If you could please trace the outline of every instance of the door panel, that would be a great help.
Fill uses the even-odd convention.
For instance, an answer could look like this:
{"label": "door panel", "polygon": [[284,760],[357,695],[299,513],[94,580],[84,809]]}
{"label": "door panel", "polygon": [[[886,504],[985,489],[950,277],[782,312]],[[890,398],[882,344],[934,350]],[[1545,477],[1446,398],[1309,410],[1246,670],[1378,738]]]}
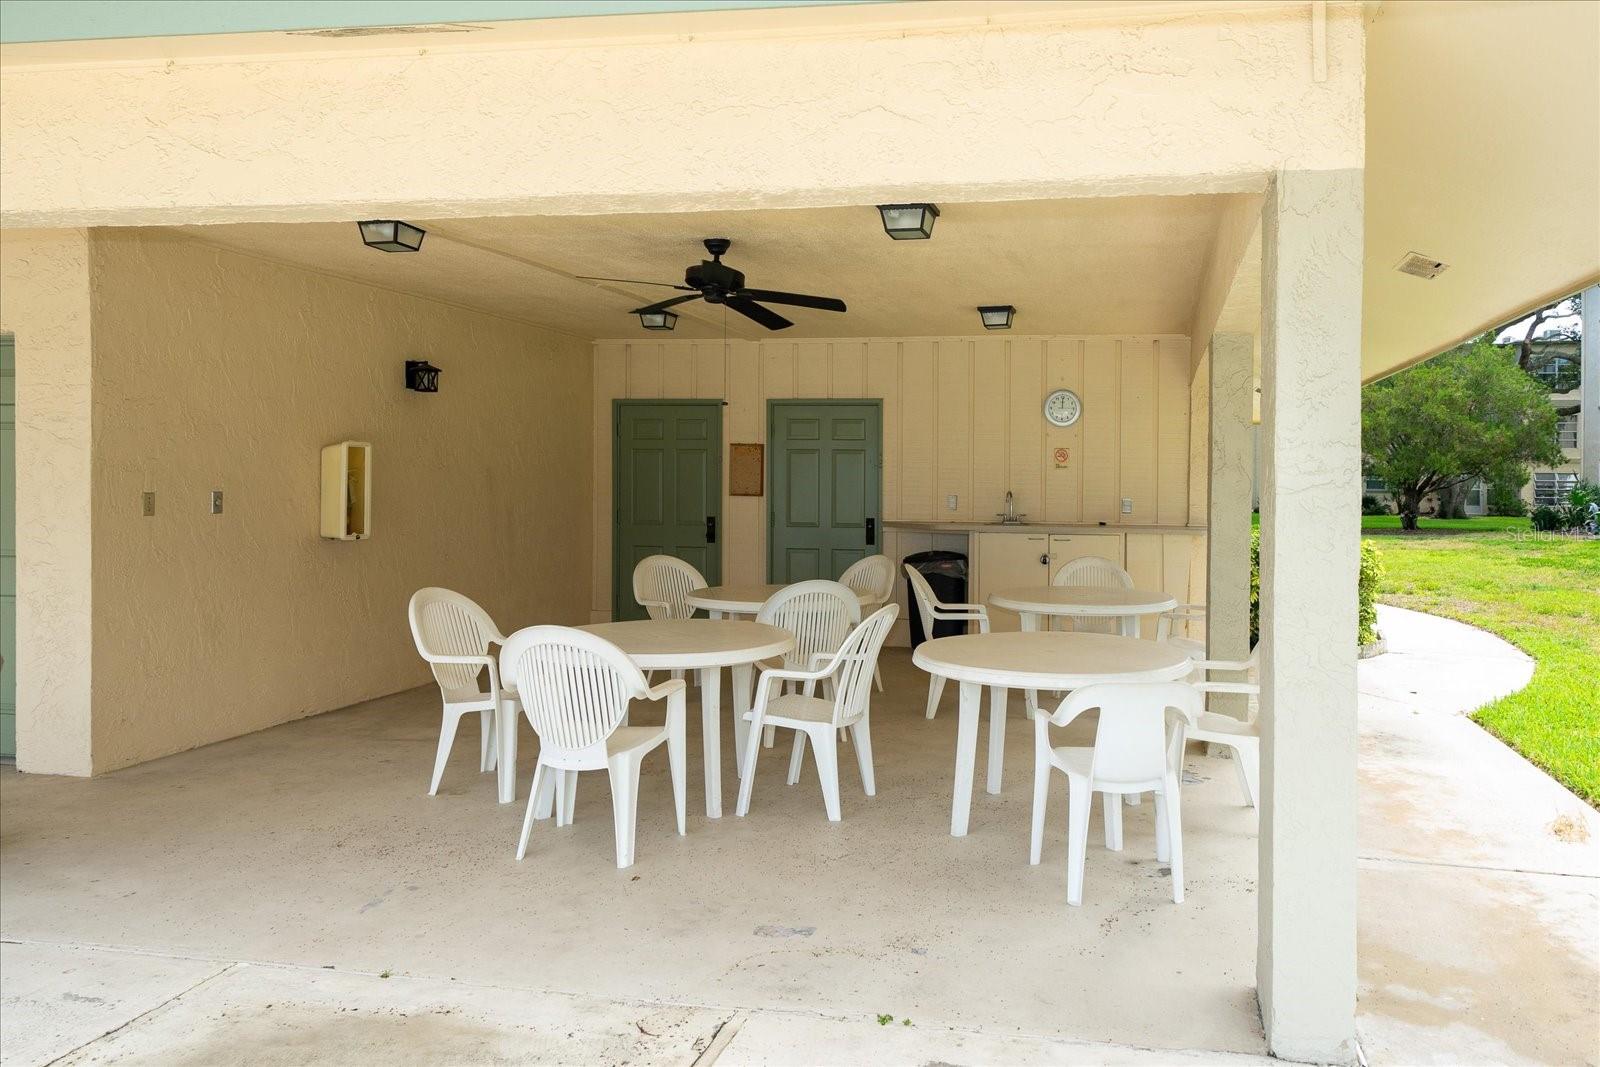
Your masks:
{"label": "door panel", "polygon": [[768,567],[769,581],[793,582],[817,578],[837,579],[848,566],[867,555],[882,552],[881,473],[881,410],[877,402],[773,401],[769,408],[769,467],[771,483]]}
{"label": "door panel", "polygon": [[[716,401],[620,401],[615,405],[613,618],[620,620],[646,617],[632,596],[632,570],[641,559],[654,554],[671,555],[691,563],[713,584],[721,582],[721,403]],[[709,537],[708,520],[716,522],[715,540]]]}

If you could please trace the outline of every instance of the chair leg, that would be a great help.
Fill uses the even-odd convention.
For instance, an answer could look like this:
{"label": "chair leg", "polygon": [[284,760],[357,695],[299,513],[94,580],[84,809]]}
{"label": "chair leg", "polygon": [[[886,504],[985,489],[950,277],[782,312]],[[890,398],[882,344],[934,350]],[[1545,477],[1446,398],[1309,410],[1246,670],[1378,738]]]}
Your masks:
{"label": "chair leg", "polygon": [[455,715],[448,711],[442,713],[441,731],[432,778],[428,792],[429,796],[436,795],[460,722],[460,715]]}
{"label": "chair leg", "polygon": [[763,735],[763,747],[770,748],[774,747],[776,734],[776,726],[769,725],[765,727]]}
{"label": "chair leg", "polygon": [[537,776],[538,765],[536,765],[536,783],[538,787],[530,800],[535,801],[534,818],[541,821],[552,817],[556,788],[557,773],[553,771],[546,771],[541,778]]}
{"label": "chair leg", "polygon": [[807,736],[804,730],[796,730],[786,784],[791,786],[797,784],[802,767]]}
{"label": "chair leg", "polygon": [[881,669],[879,665],[874,663],[874,681],[877,691],[884,692],[884,685],[881,673]]}
{"label": "chair leg", "polygon": [[1254,738],[1232,746],[1232,754],[1247,804],[1252,807],[1259,807],[1259,744]]}
{"label": "chair leg", "polygon": [[1069,811],[1067,893],[1067,903],[1071,906],[1081,906],[1086,857],[1089,818],[1092,795],[1089,779],[1069,775]]}
{"label": "chair leg", "polygon": [[1041,862],[1043,837],[1048,795],[1049,779],[1051,768],[1047,753],[1042,746],[1037,746],[1035,756],[1033,803],[1030,843],[1030,865],[1037,865]]}
{"label": "chair leg", "polygon": [[848,733],[853,736],[857,761],[865,794],[870,797],[875,795],[875,777],[870,732],[870,716],[865,714],[850,727]]}
{"label": "chair leg", "polygon": [[612,792],[617,862],[618,869],[626,869],[634,863],[634,843],[637,814],[638,787],[641,761],[639,752],[629,752],[613,758],[608,766]]}
{"label": "chair leg", "polygon": [[930,678],[929,691],[925,717],[930,720],[935,718],[946,680],[943,676],[933,674]]}
{"label": "chair leg", "polygon": [[576,790],[578,771],[564,770],[555,775],[557,800],[556,804],[557,826],[569,826],[574,822]]}
{"label": "chair leg", "polygon": [[762,745],[763,724],[762,719],[758,718],[751,722],[747,737],[744,767],[744,775],[741,780],[736,814],[740,817],[747,815],[753,790],[757,757]]}
{"label": "chair leg", "polygon": [[832,725],[825,727],[812,738],[814,754],[828,818],[831,823],[841,821],[838,767],[838,746]]}
{"label": "chair leg", "polygon": [[537,799],[547,787],[551,777],[549,769],[540,761],[535,768],[528,803],[516,853],[517,860],[521,861],[525,855],[534,820]]}
{"label": "chair leg", "polygon": [[1106,848],[1111,851],[1121,851],[1123,847],[1123,837],[1122,806],[1120,794],[1102,793],[1103,805],[1103,814]]}
{"label": "chair leg", "polygon": [[487,710],[479,713],[480,727],[480,774],[494,769],[494,761],[493,757],[494,745],[493,712]]}
{"label": "chair leg", "polygon": [[1170,812],[1167,800],[1161,793],[1156,793],[1154,796],[1155,810],[1156,856],[1158,862],[1168,862],[1170,857],[1169,840],[1169,822]]}
{"label": "chair leg", "polygon": [[1174,903],[1182,903],[1184,898],[1183,854],[1182,845],[1180,784],[1175,776],[1168,776],[1164,790],[1167,809],[1167,834],[1169,846],[1169,864],[1171,872],[1173,899]]}
{"label": "chair leg", "polygon": [[686,735],[680,724],[680,729],[668,733],[668,750],[673,789],[678,832],[680,836],[686,835]]}

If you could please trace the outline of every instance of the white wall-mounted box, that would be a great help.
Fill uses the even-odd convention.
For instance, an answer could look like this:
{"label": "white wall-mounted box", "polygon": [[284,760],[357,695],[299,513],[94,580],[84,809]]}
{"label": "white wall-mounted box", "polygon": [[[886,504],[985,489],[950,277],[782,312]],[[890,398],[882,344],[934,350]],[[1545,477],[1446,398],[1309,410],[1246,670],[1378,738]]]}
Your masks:
{"label": "white wall-mounted box", "polygon": [[322,451],[321,476],[321,536],[328,539],[351,540],[367,539],[371,533],[371,445],[365,442],[346,441],[324,447]]}

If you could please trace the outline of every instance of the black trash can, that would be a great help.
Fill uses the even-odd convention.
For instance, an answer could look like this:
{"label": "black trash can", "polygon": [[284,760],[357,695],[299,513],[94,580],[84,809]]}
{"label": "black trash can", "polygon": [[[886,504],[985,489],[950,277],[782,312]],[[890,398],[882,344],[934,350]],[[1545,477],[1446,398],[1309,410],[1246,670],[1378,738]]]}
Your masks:
{"label": "black trash can", "polygon": [[[916,553],[906,557],[903,562],[913,567],[924,576],[936,597],[943,603],[952,604],[966,603],[967,593],[967,555],[958,552],[934,550]],[[916,598],[907,578],[907,603],[913,607],[909,620],[911,645],[913,649],[930,637],[924,633],[920,611],[915,610]],[[958,635],[966,632],[966,622],[945,620],[934,623],[933,638]]]}

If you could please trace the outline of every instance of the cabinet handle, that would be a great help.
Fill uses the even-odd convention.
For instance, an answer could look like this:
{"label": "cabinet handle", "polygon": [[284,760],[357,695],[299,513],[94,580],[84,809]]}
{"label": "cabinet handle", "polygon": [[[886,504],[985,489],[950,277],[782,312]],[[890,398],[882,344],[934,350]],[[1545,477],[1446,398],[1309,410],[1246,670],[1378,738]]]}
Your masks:
{"label": "cabinet handle", "polygon": [[1041,554],[1039,561],[1041,565],[1048,565],[1050,561],[1049,555],[1045,554]]}

